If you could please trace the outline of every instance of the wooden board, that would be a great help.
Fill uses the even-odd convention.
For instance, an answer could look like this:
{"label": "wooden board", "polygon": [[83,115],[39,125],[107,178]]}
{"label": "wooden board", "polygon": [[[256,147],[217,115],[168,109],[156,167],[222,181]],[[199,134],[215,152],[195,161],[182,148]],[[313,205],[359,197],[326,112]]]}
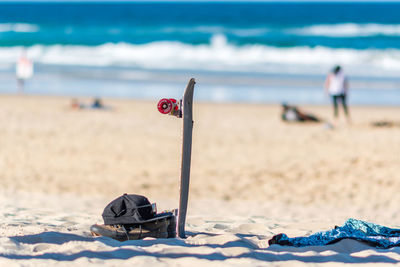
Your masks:
{"label": "wooden board", "polygon": [[181,172],[180,195],[180,200],[179,205],[178,216],[177,233],[180,238],[185,238],[185,225],[188,202],[189,191],[190,173],[192,143],[193,115],[193,95],[194,91],[195,79],[191,78],[187,85],[182,101],[182,106],[183,130],[182,153]]}

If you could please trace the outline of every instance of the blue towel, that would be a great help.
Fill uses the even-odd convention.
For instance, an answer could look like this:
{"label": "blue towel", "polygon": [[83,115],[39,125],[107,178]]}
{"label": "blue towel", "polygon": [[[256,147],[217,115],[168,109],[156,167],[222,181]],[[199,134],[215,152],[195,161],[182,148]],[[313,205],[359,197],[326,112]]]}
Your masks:
{"label": "blue towel", "polygon": [[269,242],[270,245],[275,244],[286,246],[304,247],[305,246],[320,246],[332,244],[347,238],[357,240],[378,248],[388,248],[396,246],[400,246],[400,229],[394,229],[371,223],[370,223],[355,219],[348,219],[343,226],[339,227],[337,226],[331,230],[323,232],[319,232],[307,237],[300,237],[290,238],[285,234],[275,235]]}

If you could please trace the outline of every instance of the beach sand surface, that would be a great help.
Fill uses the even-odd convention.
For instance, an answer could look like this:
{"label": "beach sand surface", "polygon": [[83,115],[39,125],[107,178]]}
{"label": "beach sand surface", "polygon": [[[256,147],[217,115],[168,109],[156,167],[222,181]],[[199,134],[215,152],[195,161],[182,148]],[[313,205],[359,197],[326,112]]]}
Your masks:
{"label": "beach sand surface", "polygon": [[[144,195],[157,204],[159,211],[178,208],[181,140],[181,120],[157,112],[156,101],[140,101],[116,99],[104,99],[110,110],[74,110],[69,107],[70,99],[61,97],[2,95],[0,99],[0,204],[0,264],[5,266],[84,265],[129,266],[135,264],[165,266],[247,266],[340,265],[346,263],[372,264],[397,263],[400,259],[400,247],[384,250],[374,248],[353,240],[343,240],[335,244],[322,247],[297,248],[268,245],[268,241],[274,234],[285,233],[291,237],[307,235],[341,225],[349,218],[361,219],[391,227],[400,228],[399,196],[397,192],[400,185],[400,126],[372,127],[371,123],[379,121],[400,122],[398,107],[351,107],[352,125],[340,121],[337,127],[330,129],[325,123],[313,124],[282,123],[279,105],[195,103],[190,197],[187,221],[187,239],[151,239],[122,242],[103,237],[92,238],[89,229],[91,224],[102,223],[101,213],[107,203],[126,192]],[[331,106],[301,106],[303,110],[327,120],[331,119]],[[91,99],[81,99],[89,103]]]}

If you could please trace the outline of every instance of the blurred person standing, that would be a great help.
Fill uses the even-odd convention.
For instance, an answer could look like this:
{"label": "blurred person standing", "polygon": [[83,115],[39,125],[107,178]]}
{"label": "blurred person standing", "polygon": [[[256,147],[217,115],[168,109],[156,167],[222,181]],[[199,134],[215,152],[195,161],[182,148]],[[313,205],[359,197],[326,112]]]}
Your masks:
{"label": "blurred person standing", "polygon": [[334,111],[334,124],[337,124],[339,111],[338,110],[338,102],[341,102],[346,119],[349,124],[350,122],[350,115],[348,110],[347,101],[348,90],[349,88],[348,84],[348,80],[343,71],[340,65],[336,65],[333,69],[331,73],[329,73],[326,79],[324,87],[326,93],[330,95],[332,99]]}
{"label": "blurred person standing", "polygon": [[33,62],[27,58],[25,49],[23,50],[16,64],[16,75],[18,87],[18,92],[23,93],[26,80],[32,77],[33,75]]}

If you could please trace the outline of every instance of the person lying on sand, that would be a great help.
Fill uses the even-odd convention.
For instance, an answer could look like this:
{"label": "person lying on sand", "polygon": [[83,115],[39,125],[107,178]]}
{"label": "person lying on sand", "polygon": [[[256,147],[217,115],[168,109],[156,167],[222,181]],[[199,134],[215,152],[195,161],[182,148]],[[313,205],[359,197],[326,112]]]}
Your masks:
{"label": "person lying on sand", "polygon": [[307,114],[301,111],[295,106],[291,106],[286,103],[282,103],[282,109],[281,118],[283,121],[290,122],[321,122],[321,119],[318,118],[313,115],[309,114]]}
{"label": "person lying on sand", "polygon": [[74,98],[71,100],[70,107],[73,109],[81,109],[85,107],[84,104],[81,103],[77,100],[79,99]]}
{"label": "person lying on sand", "polygon": [[96,109],[102,109],[106,108],[101,99],[99,98],[95,98],[93,101],[93,102],[91,106],[91,108]]}
{"label": "person lying on sand", "polygon": [[88,105],[86,105],[78,101],[78,99],[74,98],[73,98],[70,105],[72,109],[102,109],[107,110],[111,109],[111,107],[104,105],[103,102],[100,98],[94,98],[92,104]]}

